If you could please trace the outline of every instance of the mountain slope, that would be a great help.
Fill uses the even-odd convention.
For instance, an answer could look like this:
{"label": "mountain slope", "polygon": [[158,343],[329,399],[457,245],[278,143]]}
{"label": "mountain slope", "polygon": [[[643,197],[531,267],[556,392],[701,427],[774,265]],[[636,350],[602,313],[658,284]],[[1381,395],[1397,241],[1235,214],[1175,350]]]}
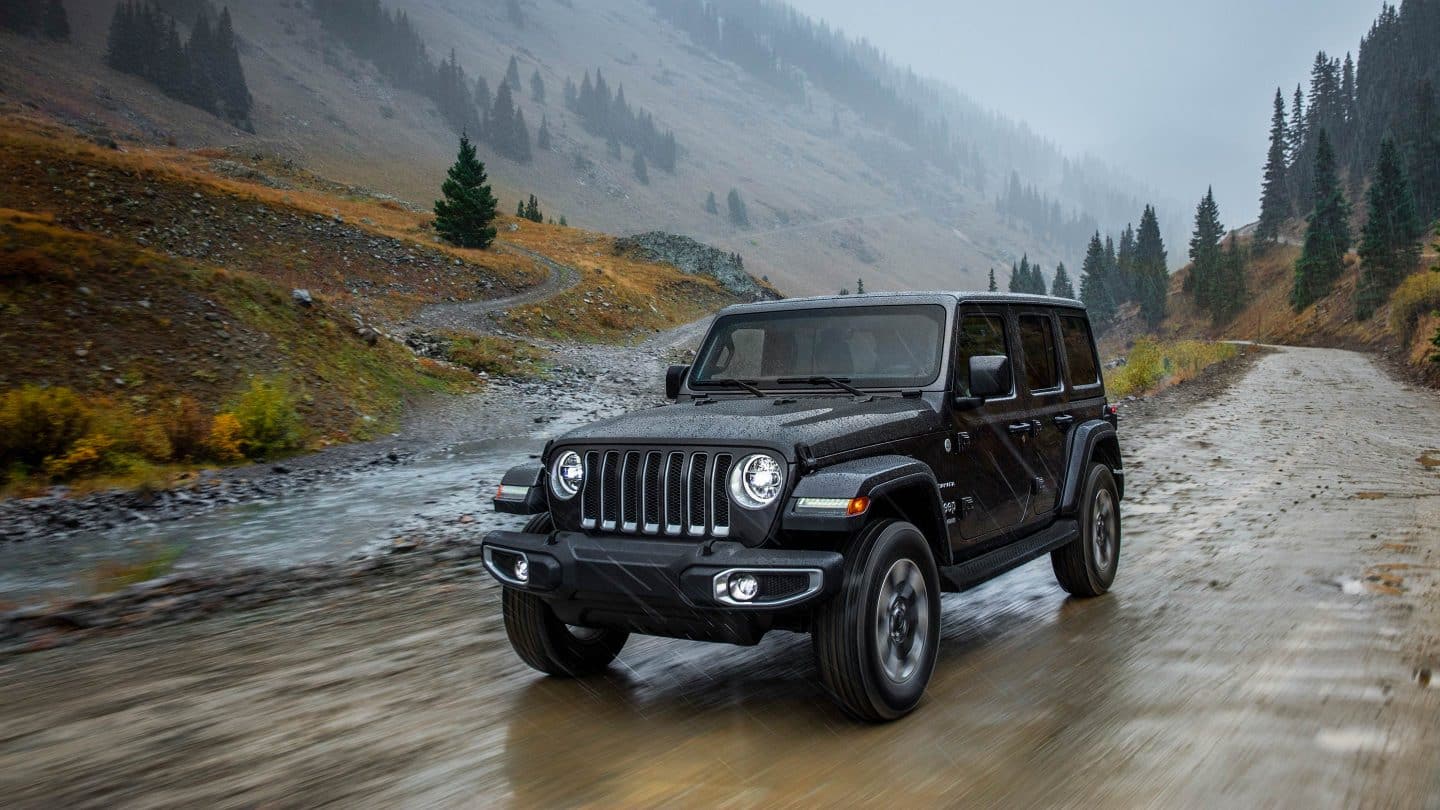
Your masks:
{"label": "mountain slope", "polygon": [[[811,82],[804,103],[794,103],[735,64],[696,46],[688,35],[662,21],[644,0],[567,3],[543,0],[523,4],[524,27],[509,21],[504,2],[398,1],[434,55],[454,53],[470,79],[480,75],[495,89],[514,55],[526,90],[515,94],[533,134],[547,117],[555,147],[522,166],[481,148],[503,201],[536,193],[546,211],[576,224],[616,233],[662,230],[679,232],[743,255],[749,268],[791,294],[834,291],[864,277],[867,289],[981,286],[987,270],[1027,254],[1051,267],[1074,246],[1055,246],[998,216],[989,193],[1012,169],[1002,161],[1030,162],[1040,153],[1054,170],[1063,161],[1016,124],[963,113],[953,95],[930,91],[953,116],[958,138],[979,142],[1012,133],[1017,154],[993,158],[986,172],[961,180],[928,164],[890,134],[867,125]],[[454,150],[454,133],[426,98],[391,86],[374,68],[324,31],[306,3],[261,0],[231,7],[254,103],[255,135],[243,133],[105,67],[101,60],[112,1],[71,2],[73,45],[50,45],[7,35],[0,39],[0,80],[5,96],[71,122],[150,140],[171,138],[184,145],[238,144],[298,160],[321,174],[428,204]],[[674,175],[653,168],[648,186],[634,179],[628,154],[612,160],[603,141],[587,134],[561,101],[563,85],[597,69],[676,136],[682,152]],[[740,190],[753,226],[741,229],[702,208],[708,191],[723,200],[731,187]],[[547,85],[548,104],[529,98],[529,77],[537,70]]]}

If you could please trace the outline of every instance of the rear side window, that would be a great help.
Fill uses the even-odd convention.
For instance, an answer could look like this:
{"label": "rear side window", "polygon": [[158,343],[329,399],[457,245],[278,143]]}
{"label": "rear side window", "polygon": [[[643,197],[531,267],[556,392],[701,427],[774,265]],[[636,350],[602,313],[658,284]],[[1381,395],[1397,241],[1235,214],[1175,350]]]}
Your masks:
{"label": "rear side window", "polygon": [[1063,315],[1060,319],[1063,340],[1068,368],[1069,382],[1072,387],[1083,387],[1097,384],[1100,380],[1089,324],[1085,318]]}
{"label": "rear side window", "polygon": [[1043,315],[1022,315],[1019,319],[1019,331],[1022,347],[1028,389],[1032,392],[1043,391],[1059,387],[1060,383],[1055,337],[1051,319]]}
{"label": "rear side window", "polygon": [[969,361],[972,356],[1008,356],[1004,317],[993,314],[973,314],[962,317],[957,338],[957,395],[970,397]]}

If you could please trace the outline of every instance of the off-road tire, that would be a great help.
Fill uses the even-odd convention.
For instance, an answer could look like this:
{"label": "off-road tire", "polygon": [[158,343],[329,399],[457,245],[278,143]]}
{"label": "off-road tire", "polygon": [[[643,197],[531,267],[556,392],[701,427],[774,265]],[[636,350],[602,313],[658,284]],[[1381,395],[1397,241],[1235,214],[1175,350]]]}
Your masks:
{"label": "off-road tire", "polygon": [[[1111,470],[1103,463],[1092,463],[1086,471],[1078,515],[1080,534],[1075,540],[1051,553],[1051,561],[1056,578],[1063,589],[1076,597],[1095,597],[1107,592],[1115,579],[1121,546],[1121,527],[1118,492]],[[1096,537],[1103,532],[1108,532],[1103,550]]]}
{"label": "off-road tire", "polygon": [[[905,521],[885,520],[866,527],[847,547],[842,590],[819,609],[812,629],[812,642],[822,685],[846,713],[859,720],[875,722],[894,720],[912,711],[919,702],[933,671],[940,637],[940,582],[930,547],[920,529]],[[912,639],[924,641],[909,676],[898,682],[887,675],[880,657],[884,642],[876,641],[883,615],[878,603],[887,577],[907,560],[924,583],[924,594],[912,589],[915,596],[908,604],[924,606],[924,628],[920,630],[917,612]]]}
{"label": "off-road tire", "polygon": [[[506,587],[502,590],[502,612],[507,635],[516,654],[532,668],[553,676],[566,677],[581,677],[604,671],[627,642],[629,634],[623,631],[608,629],[586,629],[580,636],[557,617],[545,601],[530,593]],[[538,515],[524,527],[527,533],[547,533],[553,529],[548,515]]]}

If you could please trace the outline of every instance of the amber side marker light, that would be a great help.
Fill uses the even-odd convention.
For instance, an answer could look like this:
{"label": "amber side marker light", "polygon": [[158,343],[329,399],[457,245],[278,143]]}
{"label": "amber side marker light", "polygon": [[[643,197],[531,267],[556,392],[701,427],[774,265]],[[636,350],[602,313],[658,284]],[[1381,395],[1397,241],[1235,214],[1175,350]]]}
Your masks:
{"label": "amber side marker light", "polygon": [[796,506],[797,511],[813,513],[820,513],[833,515],[856,516],[863,514],[867,511],[871,500],[867,497],[856,498],[800,498]]}

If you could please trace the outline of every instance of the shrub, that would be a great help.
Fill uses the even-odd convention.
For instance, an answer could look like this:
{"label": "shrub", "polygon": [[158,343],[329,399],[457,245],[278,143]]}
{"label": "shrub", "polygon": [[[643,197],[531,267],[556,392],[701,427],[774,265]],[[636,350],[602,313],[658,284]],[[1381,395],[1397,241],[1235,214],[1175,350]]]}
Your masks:
{"label": "shrub", "polygon": [[205,414],[199,402],[191,396],[183,395],[166,403],[159,415],[163,430],[170,444],[173,458],[177,460],[198,460],[205,457],[213,423]]}
{"label": "shrub", "polygon": [[215,460],[223,462],[236,462],[244,459],[244,454],[241,448],[241,439],[242,427],[240,421],[233,413],[218,413],[212,421],[206,444],[207,451]]}
{"label": "shrub", "polygon": [[1209,366],[1236,357],[1240,350],[1233,344],[1189,340],[1163,344],[1151,338],[1144,337],[1137,339],[1124,365],[1113,370],[1107,379],[1107,392],[1118,397],[1137,395],[1158,388],[1164,383],[1178,383],[1192,378]]}
{"label": "shrub", "polygon": [[1165,375],[1164,358],[1159,344],[1149,337],[1138,338],[1126,359],[1126,364],[1115,369],[1106,389],[1115,396],[1121,397],[1138,394],[1158,385]]}
{"label": "shrub", "polygon": [[33,470],[41,468],[47,459],[66,455],[77,441],[90,432],[94,417],[91,409],[74,391],[67,388],[44,388],[29,385],[5,393],[0,399],[0,469],[11,469],[17,466]]}
{"label": "shrub", "polygon": [[543,369],[544,353],[530,345],[513,340],[489,336],[475,337],[450,335],[447,353],[448,359],[473,371],[494,375],[521,377],[537,376]]}
{"label": "shrub", "polygon": [[240,425],[239,440],[240,447],[246,457],[256,459],[299,448],[302,437],[302,427],[294,398],[285,384],[279,380],[257,379],[252,380],[249,386],[240,396],[233,413]]}
{"label": "shrub", "polygon": [[1402,343],[1408,343],[1421,317],[1428,312],[1440,310],[1440,272],[1422,272],[1410,276],[1400,284],[1390,298],[1390,330],[1399,337]]}
{"label": "shrub", "polygon": [[61,481],[110,471],[114,468],[112,452],[115,444],[114,440],[104,434],[93,434],[81,438],[63,454],[48,458],[44,463],[44,472],[51,479]]}

